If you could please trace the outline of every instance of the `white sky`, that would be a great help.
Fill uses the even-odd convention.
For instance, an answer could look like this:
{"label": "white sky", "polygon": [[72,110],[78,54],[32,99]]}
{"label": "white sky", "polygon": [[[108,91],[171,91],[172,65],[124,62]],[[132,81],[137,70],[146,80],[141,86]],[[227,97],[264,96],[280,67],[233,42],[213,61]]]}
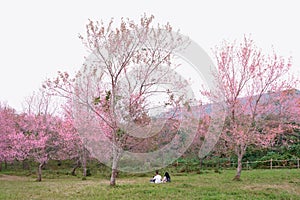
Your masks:
{"label": "white sky", "polygon": [[138,20],[143,13],[155,15],[156,22],[163,23],[169,21],[175,29],[180,28],[182,34],[187,35],[201,46],[208,54],[212,55],[211,48],[218,44],[224,39],[241,39],[244,34],[251,34],[257,45],[268,51],[272,45],[279,54],[293,57],[294,71],[300,71],[300,33],[299,24],[300,14],[297,1],[267,1],[252,0],[247,1],[219,0],[202,1],[148,0],[136,0],[118,1],[114,0],[100,1],[89,0],[77,2],[64,0],[40,1],[36,0],[16,1],[0,2],[0,102],[6,102],[17,110],[21,110],[21,102],[35,90],[39,88],[46,77],[55,77],[58,70],[73,72],[79,69],[84,61],[84,56],[88,55],[78,37],[78,33],[85,34],[85,26],[89,18],[95,20],[102,19],[107,22],[112,17],[116,18],[127,17]]}

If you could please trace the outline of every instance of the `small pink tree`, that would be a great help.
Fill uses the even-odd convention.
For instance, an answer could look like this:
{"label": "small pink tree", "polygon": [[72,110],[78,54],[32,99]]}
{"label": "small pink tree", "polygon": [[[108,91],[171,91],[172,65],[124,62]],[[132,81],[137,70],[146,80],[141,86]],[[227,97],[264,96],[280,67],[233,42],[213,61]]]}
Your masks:
{"label": "small pink tree", "polygon": [[67,103],[64,107],[64,117],[62,117],[60,124],[58,128],[59,133],[61,140],[58,154],[58,158],[63,159],[68,159],[75,160],[76,164],[73,168],[71,174],[75,176],[75,170],[82,165],[83,169],[83,176],[86,177],[86,160],[87,154],[82,141],[78,132],[74,124],[74,120],[72,116],[72,110],[68,107],[71,105]]}
{"label": "small pink tree", "polygon": [[40,89],[39,93],[33,95],[26,100],[26,103],[24,117],[20,128],[24,134],[28,136],[28,144],[31,148],[30,151],[30,155],[35,161],[39,163],[37,173],[37,181],[42,181],[42,167],[46,164],[48,160],[55,157],[59,149],[61,138],[59,134],[58,126],[60,122],[59,118],[53,116],[51,104],[50,97],[41,90]]}
{"label": "small pink tree", "polygon": [[26,161],[29,157],[30,159],[30,152],[32,148],[32,145],[30,135],[29,135],[19,128],[22,126],[23,126],[24,115],[17,115],[15,120],[16,130],[14,133],[10,134],[12,148],[14,149],[14,158],[19,161],[22,161],[23,163],[23,169],[27,168],[26,167]]}
{"label": "small pink tree", "polygon": [[[285,78],[291,66],[290,59],[285,59],[277,55],[275,52],[271,55],[264,55],[255,45],[251,39],[244,37],[244,40],[239,43],[229,43],[225,42],[221,45],[215,48],[215,54],[218,71],[215,75],[218,87],[218,92],[224,93],[225,102],[227,109],[227,117],[222,138],[230,144],[231,144],[238,159],[237,173],[234,180],[239,180],[241,175],[242,167],[242,159],[249,145],[266,146],[270,145],[276,135],[282,132],[282,124],[279,117],[277,121],[267,121],[266,116],[277,109],[275,100],[281,95],[283,91],[290,88],[293,82],[287,82]],[[205,95],[214,98],[217,93],[211,92],[204,92]],[[283,101],[283,97],[278,99]]]}
{"label": "small pink tree", "polygon": [[16,114],[14,110],[8,106],[0,103],[0,170],[1,172],[2,162],[10,162],[14,160],[17,153],[15,147],[14,149],[13,144],[15,140],[16,133],[15,120],[15,116]]}
{"label": "small pink tree", "polygon": [[1,135],[0,146],[1,151],[0,152],[0,162],[4,161],[7,162],[11,162],[15,160],[21,161],[25,161],[30,156],[30,152],[32,148],[32,137],[23,129],[24,125],[25,115],[21,114],[22,115],[16,114],[14,110],[6,106],[0,105],[0,131]]}

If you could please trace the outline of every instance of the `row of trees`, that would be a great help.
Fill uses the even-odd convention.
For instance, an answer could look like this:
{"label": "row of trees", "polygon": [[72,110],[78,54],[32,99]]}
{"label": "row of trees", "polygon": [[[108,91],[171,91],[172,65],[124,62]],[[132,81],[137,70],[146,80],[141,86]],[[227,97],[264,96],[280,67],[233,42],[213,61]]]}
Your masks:
{"label": "row of trees", "polygon": [[[80,158],[86,148],[91,155],[112,168],[110,184],[115,186],[117,173],[124,163],[134,163],[137,159],[141,161],[140,166],[149,163],[164,167],[165,161],[158,162],[157,156],[164,156],[165,160],[171,160],[182,155],[191,144],[197,144],[201,153],[200,158],[203,159],[203,148],[209,148],[219,139],[212,137],[221,135],[214,152],[233,152],[238,158],[237,173],[235,179],[240,179],[243,158],[249,146],[265,147],[272,145],[278,135],[291,132],[300,125],[299,118],[300,108],[299,91],[293,89],[299,80],[288,75],[291,64],[290,59],[284,59],[276,54],[266,55],[247,37],[239,43],[225,43],[215,48],[215,58],[218,70],[213,74],[216,86],[215,91],[201,89],[201,94],[211,100],[209,104],[204,104],[189,95],[189,83],[175,71],[181,68],[175,55],[180,50],[184,49],[190,44],[188,40],[177,32],[173,32],[169,24],[152,28],[153,17],[142,16],[140,23],[122,19],[119,27],[113,28],[113,20],[107,26],[100,22],[90,22],[87,26],[87,36],[79,36],[91,54],[75,77],[70,77],[67,72],[59,72],[58,77],[45,81],[42,92],[27,100],[27,108],[23,114],[18,114],[6,106],[1,105],[1,122],[0,161],[23,160],[32,157],[39,163],[39,180],[41,180],[41,167],[50,159],[65,159]],[[215,126],[211,107],[220,103],[220,93],[222,97],[224,109],[214,110],[214,115],[222,116],[226,114],[225,121],[218,133],[212,134]],[[50,98],[54,96],[63,97],[63,113],[58,116],[51,113]],[[137,153],[150,153],[151,157],[144,154],[134,154]]]}

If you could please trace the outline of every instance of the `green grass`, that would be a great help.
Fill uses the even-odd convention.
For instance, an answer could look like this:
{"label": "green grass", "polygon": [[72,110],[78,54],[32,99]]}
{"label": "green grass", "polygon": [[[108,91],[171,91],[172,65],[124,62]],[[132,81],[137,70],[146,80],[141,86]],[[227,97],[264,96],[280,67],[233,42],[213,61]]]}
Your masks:
{"label": "green grass", "polygon": [[75,177],[63,175],[61,176],[46,178],[41,182],[35,182],[34,176],[17,176],[4,174],[0,174],[0,199],[101,199],[200,199],[300,199],[300,169],[283,170],[283,169],[279,170],[254,170],[242,172],[242,181],[232,181],[235,171],[231,170],[225,170],[220,173],[216,173],[212,170],[199,174],[172,174],[172,183],[160,184],[153,184],[149,183],[150,177],[130,177],[118,178],[116,187],[109,187],[109,180],[97,177],[88,177],[86,181],[82,181],[80,177]]}

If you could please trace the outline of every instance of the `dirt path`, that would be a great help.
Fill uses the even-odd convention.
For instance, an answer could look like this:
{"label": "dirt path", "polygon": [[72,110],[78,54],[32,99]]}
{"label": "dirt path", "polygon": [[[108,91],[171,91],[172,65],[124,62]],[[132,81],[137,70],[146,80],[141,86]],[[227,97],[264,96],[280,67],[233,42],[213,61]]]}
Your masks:
{"label": "dirt path", "polygon": [[9,181],[25,180],[27,180],[27,178],[25,177],[10,175],[0,174],[0,180]]}

